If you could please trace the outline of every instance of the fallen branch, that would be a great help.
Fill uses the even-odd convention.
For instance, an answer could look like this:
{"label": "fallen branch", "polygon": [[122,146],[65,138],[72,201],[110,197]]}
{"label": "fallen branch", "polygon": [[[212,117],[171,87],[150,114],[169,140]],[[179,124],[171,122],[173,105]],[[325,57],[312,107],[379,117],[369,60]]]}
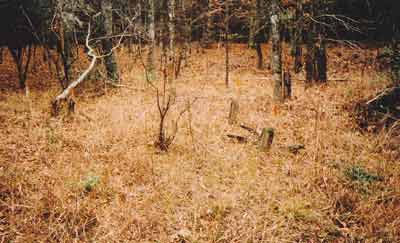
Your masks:
{"label": "fallen branch", "polygon": [[[370,105],[372,103],[381,99],[383,99],[387,97],[391,98],[390,96],[396,97],[395,96],[399,95],[400,97],[400,87],[393,87],[395,88],[390,88],[386,89],[379,94],[377,96],[365,103],[366,105]],[[396,98],[392,98],[394,99]]]}
{"label": "fallen branch", "polygon": [[300,151],[305,149],[305,145],[301,144],[297,144],[293,145],[290,145],[287,147],[288,151],[294,154],[298,154]]}
{"label": "fallen branch", "polygon": [[248,126],[244,125],[245,124],[240,124],[240,127],[244,129],[254,135],[258,137],[260,136],[259,132],[257,132],[257,130]]}
{"label": "fallen branch", "polygon": [[248,141],[249,140],[245,137],[238,135],[231,134],[227,134],[227,137],[233,139],[237,140],[237,142],[242,143],[247,143]]}

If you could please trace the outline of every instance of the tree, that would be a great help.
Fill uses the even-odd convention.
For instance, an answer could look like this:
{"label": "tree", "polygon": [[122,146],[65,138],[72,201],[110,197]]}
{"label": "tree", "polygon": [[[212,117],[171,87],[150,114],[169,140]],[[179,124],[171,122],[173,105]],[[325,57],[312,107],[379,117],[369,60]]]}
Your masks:
{"label": "tree", "polygon": [[213,1],[211,0],[207,0],[205,14],[205,21],[206,23],[203,28],[202,39],[203,47],[206,48],[210,48],[211,46],[212,41],[213,37],[213,16],[211,13],[211,12],[213,8]]}
{"label": "tree", "polygon": [[291,39],[292,51],[291,55],[295,58],[294,63],[294,72],[298,74],[301,70],[303,64],[302,63],[302,52],[303,52],[302,48],[303,40],[302,21],[301,21],[303,14],[303,6],[302,1],[297,1],[295,9],[294,20],[292,24],[292,29],[291,33],[292,33]]}
{"label": "tree", "polygon": [[273,76],[274,88],[274,100],[280,102],[284,101],[283,89],[282,80],[282,45],[281,30],[281,26],[279,8],[279,0],[271,0],[271,12],[270,16],[271,28],[271,38],[272,42],[271,61],[272,72]]}
{"label": "tree", "polygon": [[149,0],[148,2],[149,6],[148,17],[148,23],[149,49],[147,59],[147,66],[146,70],[147,74],[146,75],[149,80],[147,81],[152,81],[156,79],[155,68],[155,54],[156,40],[155,19],[156,11],[155,0]]}
{"label": "tree", "polygon": [[256,50],[257,56],[257,68],[261,70],[264,66],[262,49],[261,45],[263,37],[263,32],[264,28],[261,23],[262,19],[262,11],[263,7],[262,0],[254,0],[252,6],[252,14],[251,18],[250,35],[249,39],[250,42],[250,46]]}
{"label": "tree", "polygon": [[14,62],[16,65],[18,74],[19,84],[19,85],[21,89],[25,89],[26,85],[27,73],[28,73],[31,60],[32,56],[32,45],[29,45],[25,47],[9,47],[10,52],[12,55]]}
{"label": "tree", "polygon": [[101,9],[103,16],[102,31],[105,37],[102,40],[103,52],[107,53],[104,59],[108,78],[113,82],[119,82],[119,77],[117,64],[115,54],[112,50],[113,46],[112,38],[113,36],[113,7],[112,0],[101,0]]}
{"label": "tree", "polygon": [[227,0],[225,2],[225,83],[226,87],[229,87],[229,33],[230,15],[230,2],[231,1]]}

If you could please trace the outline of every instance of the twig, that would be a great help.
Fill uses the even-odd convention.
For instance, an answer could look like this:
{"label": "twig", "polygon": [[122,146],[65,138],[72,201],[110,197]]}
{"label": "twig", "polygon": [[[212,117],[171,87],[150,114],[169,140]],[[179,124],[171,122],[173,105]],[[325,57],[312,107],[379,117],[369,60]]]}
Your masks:
{"label": "twig", "polygon": [[257,131],[256,129],[249,127],[243,124],[240,124],[240,127],[244,129],[258,137],[261,135],[257,132]]}
{"label": "twig", "polygon": [[231,134],[227,134],[227,137],[232,139],[236,139],[238,142],[243,143],[247,143],[248,139],[245,137],[238,135]]}
{"label": "twig", "polygon": [[377,100],[385,95],[389,92],[390,92],[400,87],[393,87],[395,88],[390,88],[386,89],[383,91],[378,95],[372,99],[367,102],[366,101],[366,105],[368,105]]}

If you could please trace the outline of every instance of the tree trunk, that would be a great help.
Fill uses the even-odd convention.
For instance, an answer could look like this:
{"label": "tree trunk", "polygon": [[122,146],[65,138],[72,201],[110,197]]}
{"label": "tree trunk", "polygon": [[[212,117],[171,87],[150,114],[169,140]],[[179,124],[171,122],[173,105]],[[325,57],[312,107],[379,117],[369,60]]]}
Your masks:
{"label": "tree trunk", "polygon": [[313,48],[312,46],[308,45],[307,44],[307,48],[306,61],[305,59],[306,65],[305,69],[306,71],[306,87],[312,86],[311,85],[313,81],[314,73],[314,71]]}
{"label": "tree trunk", "polygon": [[307,87],[311,86],[314,80],[315,74],[316,73],[315,66],[315,55],[314,34],[314,26],[313,21],[309,20],[307,32],[307,40],[306,47],[307,51],[305,60],[306,82],[306,87]]}
{"label": "tree trunk", "polygon": [[[21,89],[25,89],[26,85],[27,74],[29,70],[30,63],[32,55],[32,46],[28,46],[23,48],[22,47],[12,48],[14,47],[9,47],[10,53],[11,51],[12,56],[17,68],[18,73],[19,85]],[[26,59],[25,63],[24,59]]]}
{"label": "tree trunk", "polygon": [[400,86],[400,40],[394,40],[393,42],[392,49],[393,55],[392,53],[391,62],[391,71],[392,81],[394,85],[399,86]]}
{"label": "tree trunk", "polygon": [[248,47],[251,48],[255,48],[256,40],[256,34],[258,29],[257,22],[257,11],[258,13],[257,5],[259,2],[259,0],[254,0],[256,1],[252,1],[251,6],[250,14],[249,19],[249,32]]}
{"label": "tree trunk", "polygon": [[292,32],[292,54],[295,58],[294,63],[294,72],[298,74],[301,70],[302,66],[302,38],[303,34],[302,32],[303,26],[301,26],[300,21],[301,17],[303,16],[303,12],[302,1],[298,1],[297,4],[295,12],[295,20],[297,24],[294,24],[294,26]]}
{"label": "tree trunk", "polygon": [[205,22],[206,22],[203,28],[202,44],[204,48],[210,48],[212,43],[212,39],[213,19],[212,15],[210,13],[213,7],[212,4],[213,3],[212,0],[208,0],[207,2],[206,13]]}
{"label": "tree trunk", "polygon": [[[191,53],[192,32],[193,31],[191,22],[192,20],[192,11],[189,11],[189,16],[186,16],[185,14],[186,19],[185,24],[186,30],[185,28],[186,33],[185,38],[186,51],[185,56],[185,65],[187,65],[188,60],[187,60]],[[193,8],[193,4],[192,0],[189,0],[188,5],[189,6],[188,9],[192,9]],[[183,2],[184,5],[185,3],[185,1],[181,1]],[[184,13],[184,15],[186,11],[184,9]],[[185,9],[187,8],[183,8]]]}
{"label": "tree trunk", "polygon": [[73,32],[67,28],[65,28],[63,43],[63,49],[62,54],[63,52],[62,61],[63,59],[64,76],[65,76],[63,84],[63,88],[67,87],[70,81],[73,77],[72,67],[73,63],[73,58],[74,58],[72,50],[73,48]]}
{"label": "tree trunk", "polygon": [[271,17],[270,15],[271,23],[271,33],[272,43],[271,62],[272,70],[274,85],[274,100],[280,102],[284,101],[283,91],[282,78],[282,56],[281,29],[279,11],[279,0],[272,0],[271,5]]}
{"label": "tree trunk", "polygon": [[155,0],[149,0],[149,6],[150,8],[148,12],[148,29],[149,41],[150,41],[149,45],[149,49],[147,59],[147,66],[146,70],[147,74],[146,76],[148,80],[149,81],[153,81],[156,79],[155,68],[155,51],[156,43],[155,22],[155,16],[156,12],[155,5]]}
{"label": "tree trunk", "polygon": [[226,0],[225,5],[225,83],[226,87],[229,87],[229,46],[229,26],[230,20],[229,22],[230,17],[229,0]]}
{"label": "tree trunk", "polygon": [[[307,29],[308,32],[307,37],[307,45],[306,68],[306,86],[310,86],[314,82],[323,83],[327,81],[327,58],[325,42],[323,37],[324,33],[324,26],[318,23],[317,25],[313,19],[309,19]],[[310,3],[310,16],[314,17],[320,14],[321,6],[321,1],[315,1]]]}
{"label": "tree trunk", "polygon": [[291,98],[292,90],[291,75],[289,71],[285,71],[283,77],[283,93],[284,99],[287,99]]}
{"label": "tree trunk", "polygon": [[104,59],[105,59],[105,66],[107,71],[107,75],[109,79],[113,82],[119,82],[118,68],[115,55],[112,51],[113,45],[112,39],[113,33],[113,11],[112,0],[101,0],[101,6],[103,17],[103,34],[107,37],[102,40],[103,51],[107,54]]}
{"label": "tree trunk", "polygon": [[174,62],[175,52],[175,38],[176,40],[175,34],[176,36],[175,29],[175,24],[176,18],[175,14],[176,6],[176,0],[168,0],[168,12],[169,20],[168,24],[169,32],[169,46],[170,56],[171,62]]}
{"label": "tree trunk", "polygon": [[[68,86],[70,81],[73,77],[72,67],[74,60],[73,50],[74,32],[74,23],[69,19],[64,16],[71,14],[75,11],[76,6],[72,3],[65,0],[58,0],[57,3],[57,7],[60,11],[60,16],[61,20],[59,32],[59,37],[57,45],[57,50],[61,58],[62,67],[56,67],[63,70],[63,78],[60,74],[59,80],[63,90]],[[55,62],[55,65],[58,65],[58,62]]]}
{"label": "tree trunk", "polygon": [[327,58],[325,42],[320,34],[318,41],[315,48],[315,58],[317,75],[316,76],[316,80],[321,83],[323,83],[327,82]]}
{"label": "tree trunk", "polygon": [[264,67],[264,65],[263,56],[261,43],[256,42],[256,46],[255,46],[257,54],[257,69],[263,69]]}
{"label": "tree trunk", "polygon": [[169,40],[169,66],[168,64],[170,71],[170,79],[171,81],[176,78],[177,78],[178,74],[177,69],[178,62],[178,58],[176,52],[176,42],[177,38],[176,33],[176,24],[177,20],[176,16],[177,6],[177,0],[168,0],[168,18]]}
{"label": "tree trunk", "polygon": [[256,32],[255,30],[254,41],[255,47],[257,54],[257,68],[259,69],[263,69],[264,67],[263,56],[261,42],[262,44],[263,35],[263,31],[261,27],[262,9],[262,7],[261,0],[256,0],[256,5],[255,22]]}

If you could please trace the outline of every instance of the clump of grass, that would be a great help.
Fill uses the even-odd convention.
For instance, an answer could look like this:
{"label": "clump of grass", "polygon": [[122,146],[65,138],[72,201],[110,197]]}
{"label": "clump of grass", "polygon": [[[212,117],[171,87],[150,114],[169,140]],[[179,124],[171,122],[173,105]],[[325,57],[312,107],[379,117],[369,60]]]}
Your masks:
{"label": "clump of grass", "polygon": [[92,176],[88,176],[83,182],[83,187],[86,192],[89,192],[93,190],[100,182],[100,178],[99,176],[91,175]]}
{"label": "clump of grass", "polygon": [[352,181],[359,182],[365,184],[369,184],[377,181],[381,181],[383,179],[382,177],[367,171],[367,170],[360,166],[354,166],[347,169],[346,169],[345,173],[346,177]]}

